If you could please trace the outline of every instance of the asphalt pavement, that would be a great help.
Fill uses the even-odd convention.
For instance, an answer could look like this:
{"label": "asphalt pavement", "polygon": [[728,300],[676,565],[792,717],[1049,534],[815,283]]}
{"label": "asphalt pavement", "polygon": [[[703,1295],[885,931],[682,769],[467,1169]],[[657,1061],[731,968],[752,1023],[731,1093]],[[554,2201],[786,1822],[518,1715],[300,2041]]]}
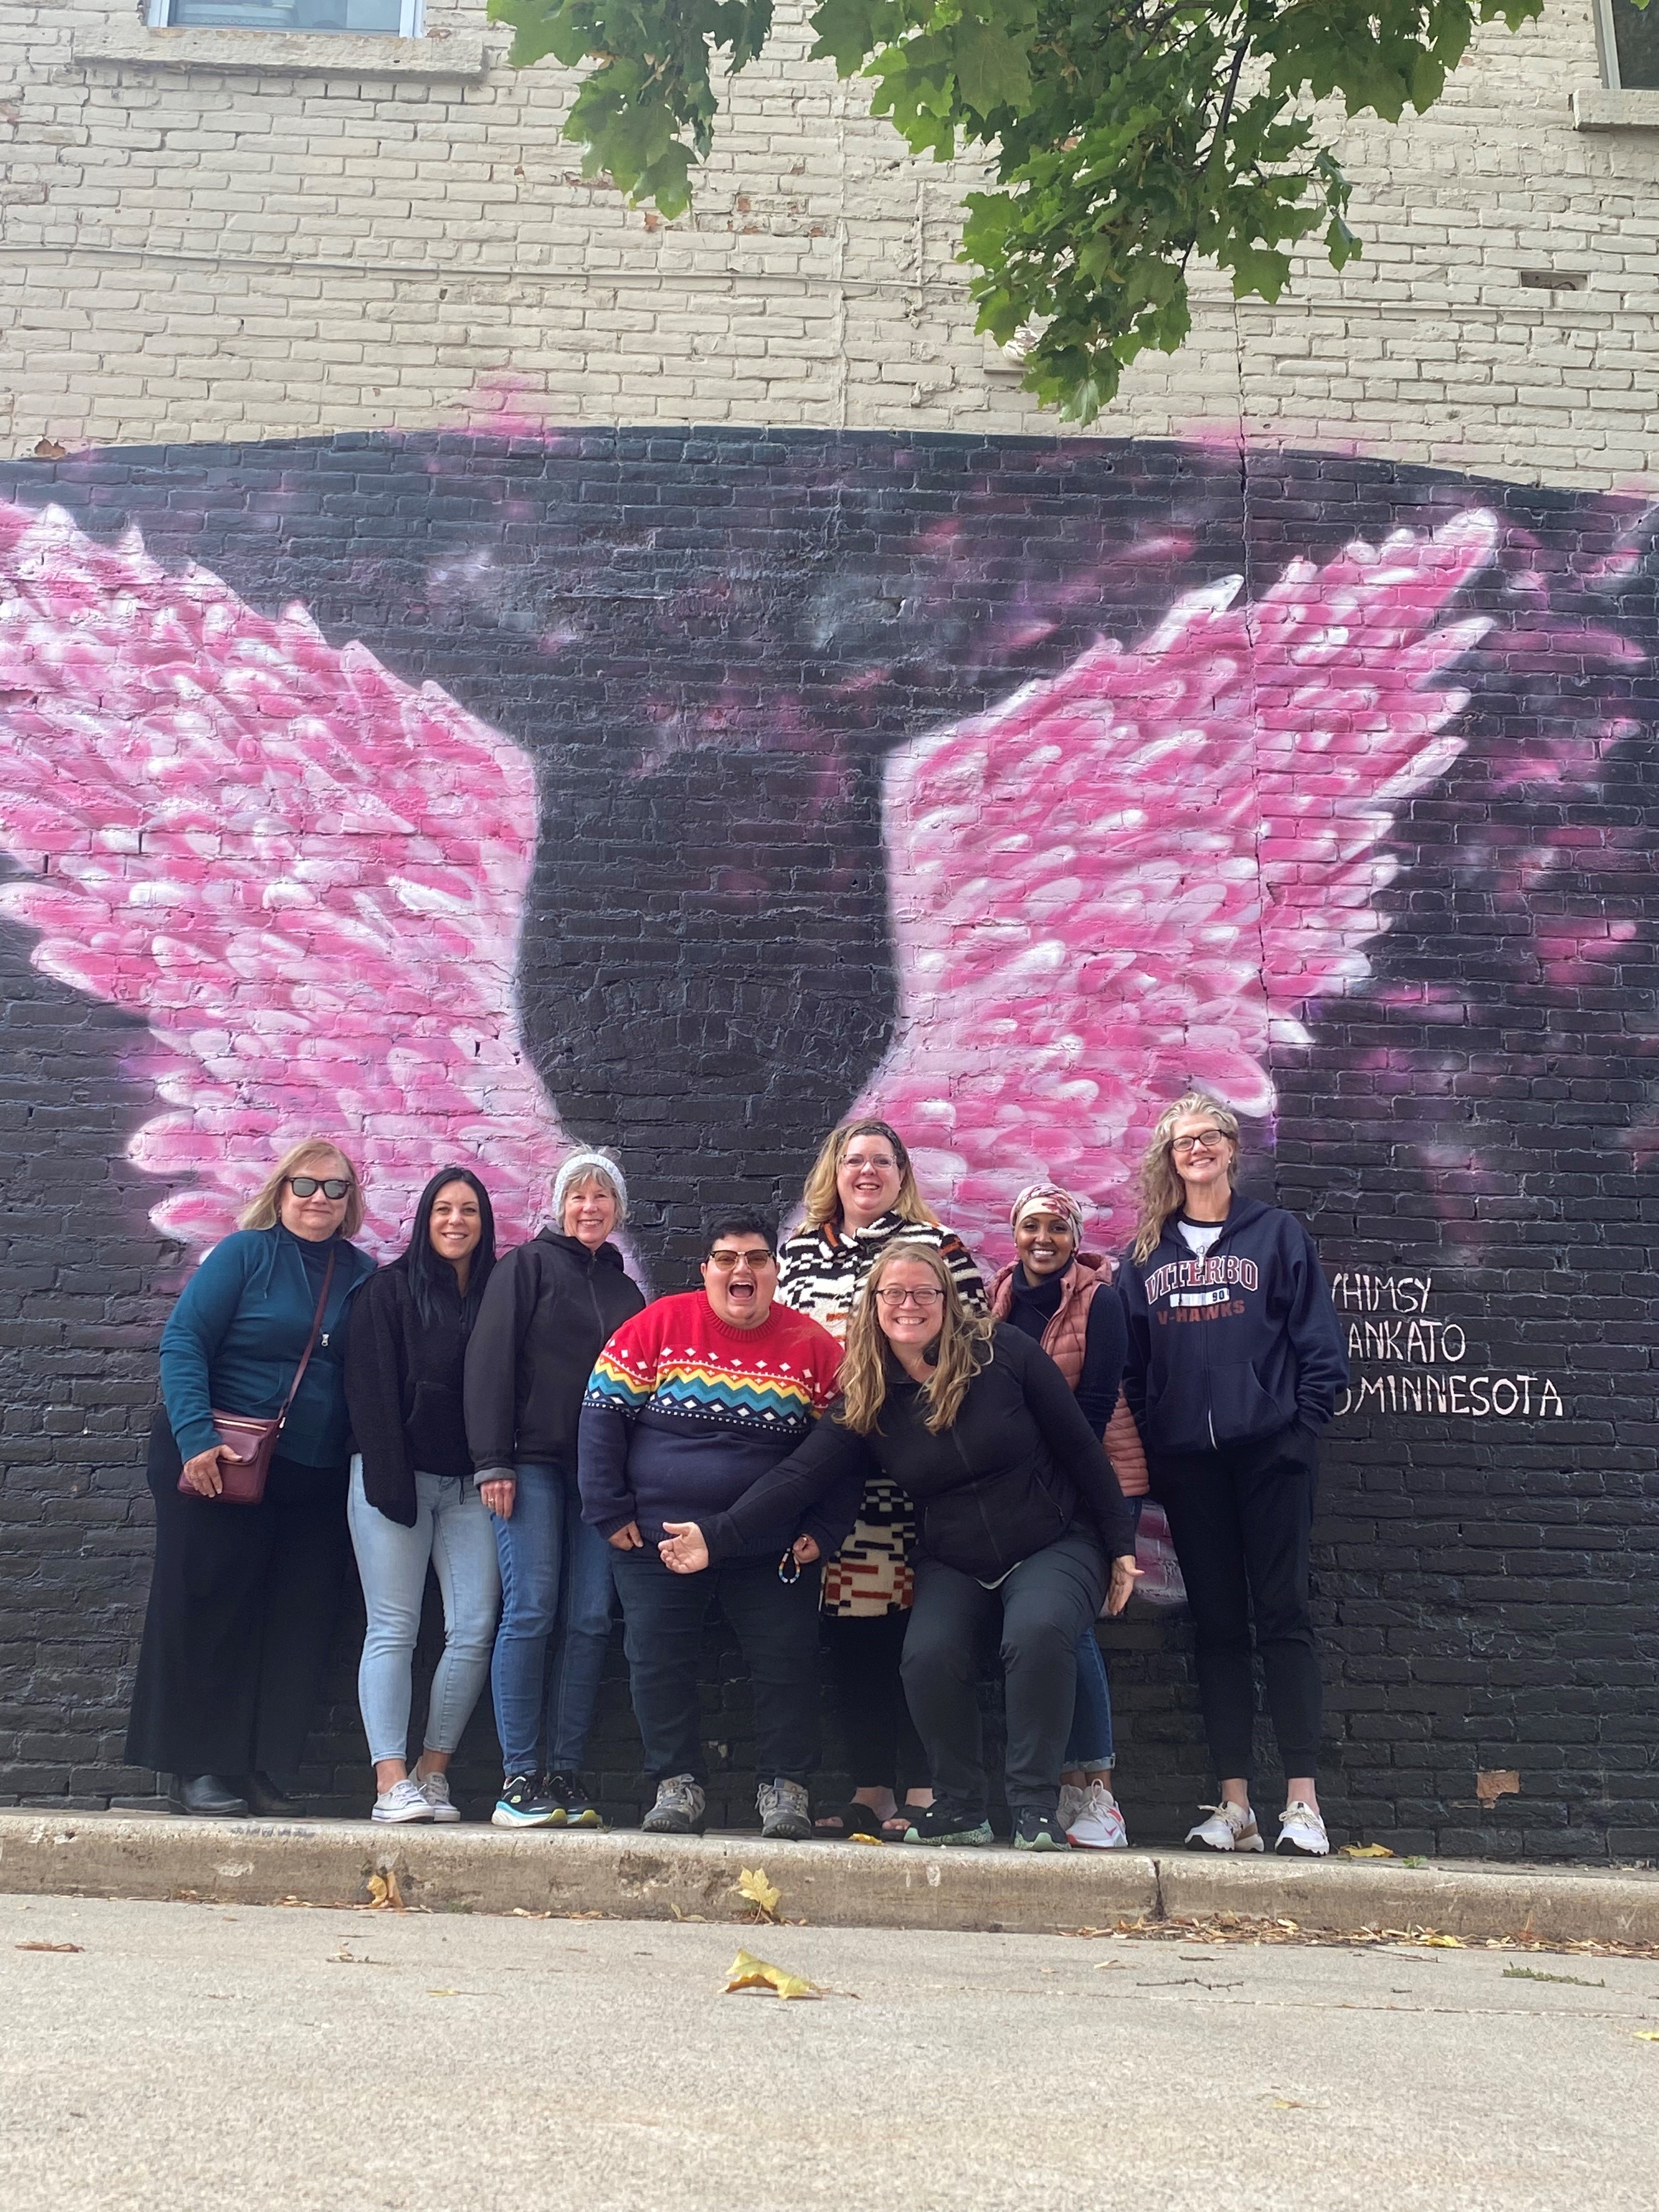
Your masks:
{"label": "asphalt pavement", "polygon": [[[1237,1943],[358,1911],[0,1896],[0,2201],[15,2212],[186,2212],[196,2206],[286,2212],[498,2212],[520,2204],[660,2212],[878,2207],[924,2212],[1103,2205],[1462,2212],[1588,2203],[1650,2212],[1659,2197],[1659,1960],[1492,1949]],[[815,2001],[722,1990],[738,1944],[830,1991]]]}

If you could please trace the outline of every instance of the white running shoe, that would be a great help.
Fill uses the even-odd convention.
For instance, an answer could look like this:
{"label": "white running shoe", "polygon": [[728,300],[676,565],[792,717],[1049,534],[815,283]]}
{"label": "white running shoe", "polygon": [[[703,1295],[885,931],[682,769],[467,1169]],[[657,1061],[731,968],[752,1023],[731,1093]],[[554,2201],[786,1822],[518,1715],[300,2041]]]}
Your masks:
{"label": "white running shoe", "polygon": [[371,1819],[377,1823],[405,1823],[433,1820],[434,1811],[420,1784],[405,1776],[378,1796],[373,1807]]}
{"label": "white running shoe", "polygon": [[1223,1802],[1220,1805],[1202,1808],[1209,1816],[1188,1831],[1186,1840],[1188,1846],[1220,1852],[1262,1852],[1266,1848],[1251,1808]]}
{"label": "white running shoe", "polygon": [[458,1823],[461,1818],[459,1809],[453,1802],[445,1771],[434,1771],[417,1779],[417,1785],[431,1809],[431,1816],[435,1823]]}
{"label": "white running shoe", "polygon": [[1127,1832],[1122,1814],[1109,1786],[1098,1779],[1075,1794],[1081,1801],[1070,1819],[1061,1813],[1061,1823],[1073,1847],[1100,1850],[1127,1849]]}
{"label": "white running shoe", "polygon": [[1328,1856],[1330,1850],[1326,1829],[1320,1813],[1303,1801],[1294,1799],[1288,1803],[1280,1817],[1280,1831],[1275,1847],[1276,1852],[1300,1856]]}
{"label": "white running shoe", "polygon": [[1087,1790],[1076,1784],[1060,1784],[1056,1816],[1060,1826],[1069,1832],[1071,1826],[1087,1802]]}

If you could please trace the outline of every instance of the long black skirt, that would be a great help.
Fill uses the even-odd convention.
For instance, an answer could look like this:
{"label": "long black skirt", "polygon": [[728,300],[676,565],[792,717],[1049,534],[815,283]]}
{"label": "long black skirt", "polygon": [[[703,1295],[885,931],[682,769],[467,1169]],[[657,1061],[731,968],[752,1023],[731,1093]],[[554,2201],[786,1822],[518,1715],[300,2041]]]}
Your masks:
{"label": "long black skirt", "polygon": [[155,1557],[126,1747],[126,1763],[178,1776],[264,1774],[291,1780],[300,1766],[348,1571],[347,1467],[311,1467],[276,1458],[262,1504],[245,1506],[179,1492],[181,1456],[164,1411],[158,1409],[150,1433],[146,1478],[156,1505]]}

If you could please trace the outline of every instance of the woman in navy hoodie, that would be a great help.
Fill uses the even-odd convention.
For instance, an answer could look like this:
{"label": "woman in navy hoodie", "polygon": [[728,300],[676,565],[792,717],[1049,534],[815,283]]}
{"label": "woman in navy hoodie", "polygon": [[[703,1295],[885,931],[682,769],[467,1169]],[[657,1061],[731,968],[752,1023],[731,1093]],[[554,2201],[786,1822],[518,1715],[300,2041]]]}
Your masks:
{"label": "woman in navy hoodie", "polygon": [[1291,1214],[1234,1193],[1239,1145],[1237,1119],[1211,1097],[1191,1092],[1162,1115],[1142,1166],[1138,1232],[1118,1279],[1129,1327],[1123,1389],[1145,1440],[1152,1489],[1170,1522],[1194,1624],[1200,1702],[1222,1800],[1187,1837],[1199,1849],[1259,1851],[1264,1848],[1249,1796],[1254,1711],[1250,1617],[1288,1789],[1276,1849],[1315,1856],[1329,1850],[1315,1785],[1322,1691],[1310,1605],[1310,1535],[1317,1473],[1317,1433],[1331,1418],[1348,1369],[1340,1330],[1310,1236]]}

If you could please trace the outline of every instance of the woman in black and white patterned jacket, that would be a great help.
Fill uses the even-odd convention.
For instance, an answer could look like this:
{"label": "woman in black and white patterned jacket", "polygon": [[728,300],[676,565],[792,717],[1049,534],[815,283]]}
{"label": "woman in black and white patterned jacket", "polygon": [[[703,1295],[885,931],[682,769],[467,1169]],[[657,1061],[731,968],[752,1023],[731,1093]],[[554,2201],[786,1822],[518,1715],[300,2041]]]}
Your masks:
{"label": "woman in black and white patterned jacket", "polygon": [[[850,1803],[820,1818],[818,1832],[831,1837],[860,1832],[902,1841],[908,1824],[899,1806],[924,1807],[933,1799],[923,1753],[905,1703],[898,1671],[913,1592],[908,1553],[914,1530],[909,1503],[892,1484],[876,1479],[866,1489],[857,1525],[824,1574],[825,1649],[855,1787]],[[984,1283],[962,1239],[939,1223],[921,1197],[908,1152],[895,1130],[880,1120],[861,1119],[840,1126],[826,1138],[803,1189],[804,1222],[781,1248],[778,1301],[816,1320],[843,1343],[849,1318],[878,1255],[896,1241],[924,1243],[943,1255],[965,1304],[976,1315],[989,1310]]]}

